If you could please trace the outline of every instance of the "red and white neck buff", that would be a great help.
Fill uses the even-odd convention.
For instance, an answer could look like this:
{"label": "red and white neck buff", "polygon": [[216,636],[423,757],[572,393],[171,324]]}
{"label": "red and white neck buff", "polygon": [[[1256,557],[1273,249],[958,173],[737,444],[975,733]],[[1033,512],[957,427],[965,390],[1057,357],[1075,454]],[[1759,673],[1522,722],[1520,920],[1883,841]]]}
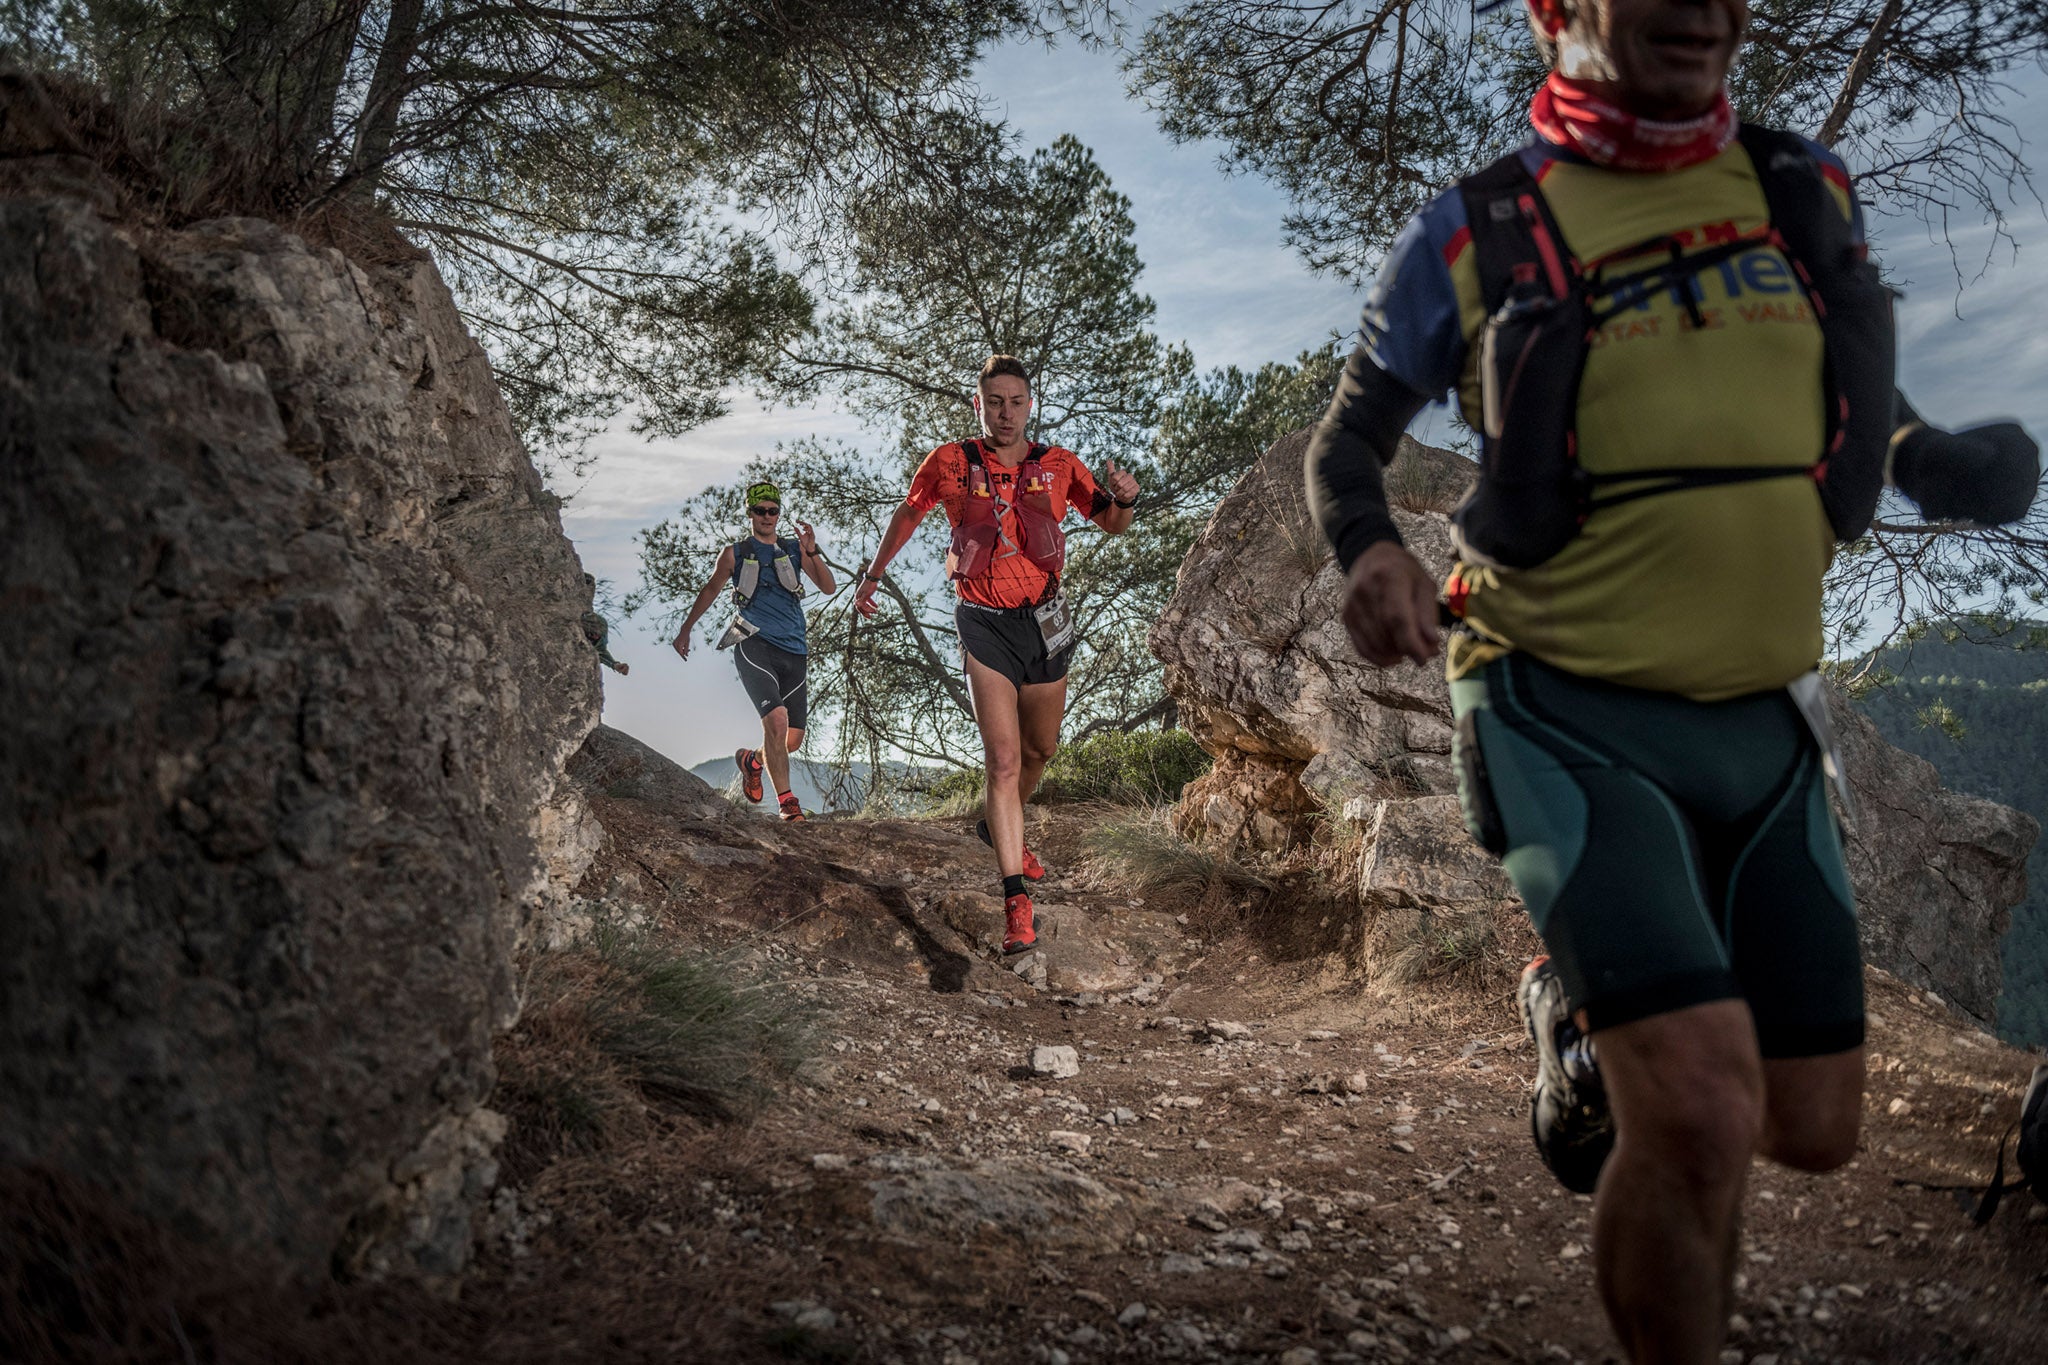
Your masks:
{"label": "red and white neck buff", "polygon": [[1535,130],[1544,140],[1571,150],[1602,167],[1635,172],[1670,172],[1698,164],[1718,155],[1736,135],[1737,121],[1724,89],[1709,112],[1684,122],[1661,122],[1644,119],[1620,109],[1597,94],[1588,84],[1553,73],[1531,102],[1530,119]]}

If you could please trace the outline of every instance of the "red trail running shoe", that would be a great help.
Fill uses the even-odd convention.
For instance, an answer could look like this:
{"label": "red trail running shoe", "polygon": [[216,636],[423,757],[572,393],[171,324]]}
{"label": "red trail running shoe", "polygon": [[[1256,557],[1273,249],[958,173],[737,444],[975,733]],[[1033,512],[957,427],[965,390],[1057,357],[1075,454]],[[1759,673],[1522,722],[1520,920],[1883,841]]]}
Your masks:
{"label": "red trail running shoe", "polygon": [[1028,895],[1021,893],[1006,898],[1006,928],[1002,949],[1005,955],[1013,955],[1033,949],[1036,940],[1034,907]]}
{"label": "red trail running shoe", "polygon": [[757,750],[742,748],[735,753],[735,760],[743,779],[743,790],[748,800],[757,803],[763,801],[764,793],[762,779],[762,760]]}

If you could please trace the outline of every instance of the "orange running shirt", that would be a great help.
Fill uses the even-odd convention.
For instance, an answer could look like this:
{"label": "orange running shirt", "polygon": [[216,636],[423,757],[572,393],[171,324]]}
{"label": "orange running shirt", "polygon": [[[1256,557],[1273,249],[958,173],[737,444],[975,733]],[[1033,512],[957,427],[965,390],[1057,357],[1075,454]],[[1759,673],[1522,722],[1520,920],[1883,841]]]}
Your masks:
{"label": "orange running shirt", "polygon": [[[961,601],[997,608],[1028,606],[1042,601],[1052,577],[1021,552],[1023,537],[1020,514],[1007,509],[999,515],[1003,538],[989,573],[981,578],[955,580]],[[962,445],[956,441],[936,448],[921,462],[904,502],[923,514],[943,504],[951,526],[961,524],[967,496],[968,462]],[[1050,505],[1055,517],[1062,520],[1070,509],[1091,520],[1112,503],[1074,453],[1055,445],[1040,458],[1040,469],[1050,485]],[[1015,502],[1021,465],[1005,467],[983,443],[984,461],[996,498],[1007,508]]]}

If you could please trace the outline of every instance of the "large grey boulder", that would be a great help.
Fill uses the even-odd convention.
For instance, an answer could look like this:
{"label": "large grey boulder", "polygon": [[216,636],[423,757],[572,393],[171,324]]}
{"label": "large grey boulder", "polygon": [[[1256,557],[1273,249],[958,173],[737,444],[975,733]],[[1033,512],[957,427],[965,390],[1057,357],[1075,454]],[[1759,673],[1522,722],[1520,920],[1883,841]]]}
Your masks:
{"label": "large grey boulder", "polygon": [[[1376,669],[1357,658],[1339,621],[1342,579],[1308,517],[1302,477],[1307,431],[1276,441],[1221,504],[1178,572],[1177,590],[1149,637],[1186,725],[1217,759],[1213,770],[1182,793],[1182,830],[1268,849],[1300,837],[1318,809],[1356,822],[1365,836],[1358,889],[1368,914],[1394,910],[1477,913],[1497,904],[1507,885],[1463,833],[1449,760],[1450,705],[1440,663]],[[1931,766],[1890,746],[1840,695],[1829,701],[1863,819],[1847,841],[1867,960],[1914,984],[1931,988],[1980,1021],[1993,1021],[2000,980],[1997,947],[2025,887],[2024,862],[2038,831],[2032,819],[2000,805],[1945,791]],[[1452,562],[1446,509],[1472,475],[1471,462],[1405,440],[1388,476],[1394,518],[1408,546],[1439,580]]]}
{"label": "large grey boulder", "polygon": [[[1342,577],[1307,509],[1301,470],[1308,432],[1283,437],[1249,470],[1219,507],[1179,569],[1176,592],[1149,636],[1184,724],[1217,759],[1214,769],[1182,792],[1183,824],[1214,836],[1277,848],[1296,835],[1301,820],[1316,809],[1342,810],[1346,801],[1452,793],[1450,695],[1440,664],[1376,668],[1358,659],[1336,614]],[[1455,456],[1406,441],[1388,477],[1398,486],[1441,501],[1461,485],[1471,465]],[[1406,542],[1434,575],[1448,572],[1452,555],[1446,518],[1396,505],[1393,516]]]}
{"label": "large grey boulder", "polygon": [[491,1039],[518,1011],[512,956],[523,916],[548,889],[549,798],[598,711],[596,662],[578,627],[589,596],[555,510],[522,449],[486,362],[429,261],[395,241],[369,270],[259,220],[219,220],[166,232],[113,217],[122,196],[72,159],[19,143],[20,125],[0,148],[0,711],[0,1160],[49,1163],[99,1184],[185,1232],[297,1268],[453,1274],[468,1256],[470,1211],[494,1177]]}

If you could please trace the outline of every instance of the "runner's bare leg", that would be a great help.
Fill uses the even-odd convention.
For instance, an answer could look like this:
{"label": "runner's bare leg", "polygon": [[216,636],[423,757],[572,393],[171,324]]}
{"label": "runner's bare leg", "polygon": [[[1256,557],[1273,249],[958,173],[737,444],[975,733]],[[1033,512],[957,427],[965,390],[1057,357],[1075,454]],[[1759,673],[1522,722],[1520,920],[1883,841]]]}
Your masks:
{"label": "runner's bare leg", "polygon": [[1819,1174],[1845,1165],[1855,1154],[1862,1113],[1865,1072],[1864,1048],[1814,1057],[1765,1059],[1766,1109],[1762,1154],[1769,1159],[1801,1171]]}
{"label": "runner's bare leg", "polygon": [[1046,767],[1056,752],[1067,692],[1067,682],[1064,677],[1055,682],[1024,685],[1019,691],[1018,707],[1020,726],[1021,761],[1018,782],[1020,817],[1020,861],[1022,844],[1021,809],[1036,790]]}
{"label": "runner's bare leg", "polygon": [[795,746],[789,742],[789,736],[794,733],[800,741],[802,731],[792,731],[788,725],[788,712],[786,707],[777,707],[762,718],[763,732],[762,758],[773,784],[774,791],[779,794],[789,792],[789,750]]}
{"label": "runner's bare leg", "polygon": [[1003,877],[1022,873],[1022,801],[1017,787],[1023,764],[1019,691],[1004,675],[969,655],[966,659],[967,680],[984,749],[985,775],[984,812]]}
{"label": "runner's bare leg", "polygon": [[1745,1176],[1764,1129],[1764,1072],[1748,1007],[1740,1001],[1720,999],[1600,1031],[1595,1036],[1602,1077],[1613,1107],[1618,1141],[1602,1172],[1594,1206],[1595,1271],[1606,1309],[1629,1359],[1641,1365],[1707,1365],[1717,1360],[1732,1307],[1732,1281]]}

